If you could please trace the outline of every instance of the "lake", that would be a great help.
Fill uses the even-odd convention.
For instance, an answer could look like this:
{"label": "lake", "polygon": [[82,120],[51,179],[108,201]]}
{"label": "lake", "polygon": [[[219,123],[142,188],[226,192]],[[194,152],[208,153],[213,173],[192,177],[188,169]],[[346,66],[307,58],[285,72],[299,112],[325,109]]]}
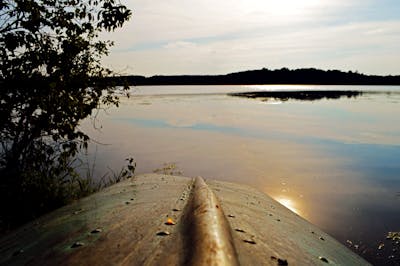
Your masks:
{"label": "lake", "polygon": [[[96,166],[96,176],[101,176],[111,169],[121,169],[127,157],[133,156],[137,163],[136,174],[151,172],[157,169],[169,167],[174,173],[192,177],[199,176],[249,185],[259,189],[322,229],[374,264],[393,264],[400,261],[400,246],[398,241],[385,238],[390,231],[400,231],[400,86],[326,86],[304,85],[257,85],[251,86],[153,86],[131,87],[131,98],[122,98],[120,107],[99,112],[95,119],[85,121],[81,127],[94,139],[89,149],[88,160]],[[362,95],[334,99],[306,100],[286,98],[252,98],[232,96],[228,93],[271,91],[307,91],[311,90],[344,91],[364,91]]]}

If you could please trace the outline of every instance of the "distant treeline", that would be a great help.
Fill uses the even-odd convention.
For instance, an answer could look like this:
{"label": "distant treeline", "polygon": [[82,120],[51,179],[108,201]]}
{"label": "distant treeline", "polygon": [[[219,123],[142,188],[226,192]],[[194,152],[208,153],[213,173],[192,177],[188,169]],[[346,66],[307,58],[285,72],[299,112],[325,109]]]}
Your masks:
{"label": "distant treeline", "polygon": [[112,78],[114,82],[122,84],[135,85],[239,85],[262,84],[310,84],[333,85],[400,85],[400,76],[386,76],[368,75],[350,71],[346,72],[335,70],[321,70],[312,68],[291,70],[287,68],[283,68],[278,70],[271,70],[263,68],[259,70],[252,70],[221,75],[182,75],[166,76],[158,75],[150,77],[138,76],[122,76]]}

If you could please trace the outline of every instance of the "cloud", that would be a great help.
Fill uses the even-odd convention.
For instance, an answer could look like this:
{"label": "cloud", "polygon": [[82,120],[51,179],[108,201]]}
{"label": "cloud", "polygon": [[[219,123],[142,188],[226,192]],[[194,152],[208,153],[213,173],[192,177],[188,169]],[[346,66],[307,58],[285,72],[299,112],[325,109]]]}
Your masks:
{"label": "cloud", "polygon": [[178,41],[174,42],[170,42],[163,46],[163,48],[168,49],[174,49],[172,50],[179,49],[196,49],[198,47],[195,43],[187,41]]}
{"label": "cloud", "polygon": [[[133,2],[134,10],[134,18],[127,27],[111,36],[118,44],[113,50],[112,55],[103,62],[117,69],[123,69],[127,66],[137,74],[151,75],[156,74],[205,74],[222,73],[264,67],[275,68],[286,67],[312,67],[350,69],[380,74],[400,72],[398,65],[400,45],[400,20],[361,20],[357,12],[363,4],[374,1],[330,1],[302,0],[280,0],[278,6],[276,1],[265,0],[197,1],[192,0],[182,1],[160,1],[152,2],[141,0]],[[289,4],[293,6],[288,9],[283,7]]]}
{"label": "cloud", "polygon": [[316,0],[279,0],[249,0],[213,1],[209,0],[197,1],[193,0],[181,1],[175,0],[171,1],[132,1],[131,7],[134,11],[133,19],[125,26],[123,30],[108,36],[117,40],[120,47],[128,47],[136,44],[158,42],[167,42],[185,39],[197,39],[230,35],[240,35],[246,32],[258,31],[264,28],[279,27],[286,25],[295,25],[301,22],[311,22],[329,17],[340,9],[349,8],[351,1],[338,0],[323,4]]}

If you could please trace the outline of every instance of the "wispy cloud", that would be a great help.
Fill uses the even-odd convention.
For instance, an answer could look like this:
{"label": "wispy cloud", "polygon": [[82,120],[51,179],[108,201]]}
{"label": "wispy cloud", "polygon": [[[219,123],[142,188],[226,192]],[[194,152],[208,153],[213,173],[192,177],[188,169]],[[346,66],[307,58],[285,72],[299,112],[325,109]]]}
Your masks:
{"label": "wispy cloud", "polygon": [[115,39],[118,44],[113,50],[112,56],[104,61],[118,70],[129,65],[134,73],[147,75],[158,74],[204,74],[221,73],[261,67],[277,68],[285,66],[290,67],[312,67],[350,69],[364,72],[381,74],[390,73],[400,73],[399,59],[400,43],[400,20],[387,15],[390,20],[376,14],[374,20],[359,14],[368,13],[376,1],[341,0],[331,1],[304,0],[300,1],[289,0],[271,1],[242,0],[218,1],[205,0],[201,1],[150,1],[133,1],[134,17],[132,21],[127,27],[113,35],[105,37]]}

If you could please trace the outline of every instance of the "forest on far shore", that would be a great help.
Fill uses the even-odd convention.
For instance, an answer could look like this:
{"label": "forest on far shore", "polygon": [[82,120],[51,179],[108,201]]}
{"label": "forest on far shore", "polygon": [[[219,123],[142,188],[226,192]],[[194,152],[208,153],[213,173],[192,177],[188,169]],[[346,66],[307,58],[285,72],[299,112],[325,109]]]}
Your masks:
{"label": "forest on far shore", "polygon": [[157,75],[149,77],[135,75],[127,76],[118,76],[111,78],[114,82],[121,84],[136,85],[241,85],[264,84],[304,84],[327,85],[400,85],[400,75],[395,76],[391,75],[387,76],[369,75],[351,71],[346,72],[338,70],[323,70],[312,68],[295,69],[293,70],[286,68],[271,70],[264,68],[259,70],[251,70],[221,75]]}

